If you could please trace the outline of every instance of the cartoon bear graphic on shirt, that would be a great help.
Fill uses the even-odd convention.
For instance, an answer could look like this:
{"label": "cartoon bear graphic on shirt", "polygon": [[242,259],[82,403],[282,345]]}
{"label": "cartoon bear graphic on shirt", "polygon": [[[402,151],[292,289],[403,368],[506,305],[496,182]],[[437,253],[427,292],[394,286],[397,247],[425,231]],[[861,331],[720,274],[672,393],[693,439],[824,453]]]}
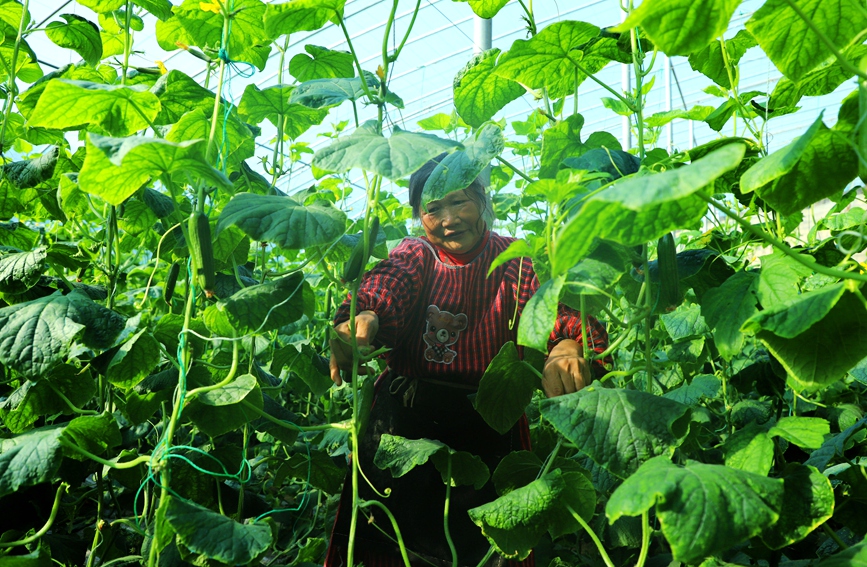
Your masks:
{"label": "cartoon bear graphic on shirt", "polygon": [[436,305],[430,305],[426,311],[427,327],[423,339],[428,346],[424,353],[425,359],[429,361],[447,364],[451,364],[458,353],[449,347],[457,342],[460,333],[468,327],[468,317],[463,313],[455,315],[446,311],[441,311]]}

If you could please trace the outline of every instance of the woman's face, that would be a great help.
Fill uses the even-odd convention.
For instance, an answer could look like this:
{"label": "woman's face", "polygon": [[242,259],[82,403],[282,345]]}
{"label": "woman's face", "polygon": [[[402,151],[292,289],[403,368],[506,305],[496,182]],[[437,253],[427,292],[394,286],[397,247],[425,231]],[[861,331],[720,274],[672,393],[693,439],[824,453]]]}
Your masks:
{"label": "woman's face", "polygon": [[421,214],[422,225],[429,240],[435,245],[451,253],[466,253],[473,249],[480,241],[486,228],[486,223],[481,217],[481,212],[478,200],[470,196],[466,190],[461,190],[450,193],[442,199],[429,202],[426,211]]}

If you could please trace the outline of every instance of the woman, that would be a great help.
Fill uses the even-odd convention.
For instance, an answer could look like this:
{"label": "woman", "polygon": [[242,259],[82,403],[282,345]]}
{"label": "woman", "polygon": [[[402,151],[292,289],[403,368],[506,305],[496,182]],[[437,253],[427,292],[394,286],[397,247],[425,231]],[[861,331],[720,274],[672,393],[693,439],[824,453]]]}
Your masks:
{"label": "woman", "polygon": [[[420,221],[426,236],[406,239],[362,279],[357,298],[356,334],[358,346],[387,346],[388,371],[379,378],[369,425],[355,454],[364,473],[380,493],[389,487],[392,493],[383,502],[395,516],[413,565],[452,565],[443,527],[444,482],[430,462],[395,480],[372,464],[381,434],[387,433],[413,439],[423,438],[438,439],[452,448],[479,455],[493,472],[500,459],[511,451],[530,448],[527,421],[523,417],[508,433],[500,436],[483,421],[467,396],[473,394],[487,366],[505,343],[517,340],[517,320],[539,284],[529,259],[514,259],[500,266],[487,276],[491,262],[515,240],[489,231],[492,208],[483,183],[477,179],[468,187],[422,206],[422,192],[428,178],[442,156],[437,157],[410,177],[409,200],[415,219]],[[560,304],[543,373],[542,388],[547,397],[578,391],[591,381],[591,366],[582,356],[580,314]],[[461,565],[476,567],[490,546],[465,511],[497,498],[491,482],[480,490],[458,486],[451,491],[449,525]],[[376,508],[372,519],[361,517],[356,532],[354,562],[370,567],[403,566],[388,519]],[[339,386],[352,369],[348,298],[334,317],[339,340],[331,340],[331,378]],[[345,484],[325,566],[342,567],[346,562],[351,509],[351,485]],[[588,317],[587,337],[594,351],[601,352],[607,347],[607,334],[598,322]],[[491,559],[488,565],[533,565],[532,555],[522,563]],[[366,500],[377,497],[362,479],[361,497]]]}

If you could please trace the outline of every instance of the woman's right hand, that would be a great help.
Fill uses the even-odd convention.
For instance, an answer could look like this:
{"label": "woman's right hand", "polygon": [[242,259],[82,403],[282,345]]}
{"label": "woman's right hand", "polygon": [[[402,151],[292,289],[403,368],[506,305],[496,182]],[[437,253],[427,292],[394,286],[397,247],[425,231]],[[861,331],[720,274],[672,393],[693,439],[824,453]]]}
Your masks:
{"label": "woman's right hand", "polygon": [[[349,320],[334,326],[337,337],[330,340],[331,355],[330,360],[330,375],[335,384],[339,386],[343,383],[341,372],[352,372],[353,357]],[[355,316],[355,331],[358,348],[363,353],[369,351],[379,328],[378,316],[372,311],[363,311]],[[358,373],[363,373],[368,370],[363,364],[359,364]]]}

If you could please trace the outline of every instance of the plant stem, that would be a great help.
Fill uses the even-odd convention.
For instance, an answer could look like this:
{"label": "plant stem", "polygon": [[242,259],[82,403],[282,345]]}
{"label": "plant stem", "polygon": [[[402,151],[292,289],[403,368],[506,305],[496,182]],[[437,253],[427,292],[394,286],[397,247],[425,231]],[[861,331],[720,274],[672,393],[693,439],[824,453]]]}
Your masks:
{"label": "plant stem", "polygon": [[50,513],[49,517],[43,527],[32,535],[19,540],[8,542],[0,542],[0,548],[8,548],[26,545],[36,541],[48,532],[53,524],[56,518],[62,496],[68,491],[69,487],[67,483],[63,482],[57,489],[54,501]]}
{"label": "plant stem", "polygon": [[17,74],[17,61],[26,23],[25,22],[29,12],[29,0],[23,0],[23,7],[11,60],[11,67],[8,72],[9,76],[7,82],[7,95],[3,122],[0,128],[0,157],[3,157],[6,149],[4,144],[7,127],[15,94],[17,90],[15,82]]}
{"label": "plant stem", "polygon": [[132,468],[144,463],[151,461],[152,455],[142,455],[130,461],[125,461],[121,463],[104,459],[93,454],[62,437],[59,441],[61,445],[78,453],[102,465],[115,469],[127,469]]}
{"label": "plant stem", "polygon": [[324,431],[332,429],[337,429],[347,431],[351,430],[351,425],[342,422],[307,426],[302,426],[274,417],[246,400],[242,400],[240,403],[249,409],[253,411],[260,417],[275,424],[286,428],[290,428],[300,432]]}
{"label": "plant stem", "polygon": [[840,548],[842,550],[849,549],[849,546],[845,544],[836,532],[834,532],[826,523],[822,524],[823,530]]}
{"label": "plant stem", "polygon": [[648,555],[652,531],[650,528],[649,519],[649,511],[645,510],[642,514],[642,544],[639,557],[637,562],[636,567],[644,567]]}
{"label": "plant stem", "polygon": [[376,506],[383,510],[383,511],[389,519],[395,532],[396,537],[405,567],[410,567],[410,563],[406,549],[401,534],[399,527],[392,513],[388,509],[387,507],[378,501],[374,500],[364,501],[359,503],[359,507],[366,508],[372,506]]}
{"label": "plant stem", "polygon": [[449,526],[449,510],[452,481],[452,457],[450,452],[447,460],[446,491],[443,517],[445,537],[451,553],[452,561],[452,567],[458,567],[458,560],[457,551],[451,536]]}
{"label": "plant stem", "polygon": [[97,509],[94,535],[87,561],[86,567],[92,567],[96,552],[99,542],[101,533],[102,511],[103,506],[102,502],[104,494],[103,491],[103,478],[102,471],[98,470],[96,473],[97,479],[97,492],[96,496],[97,504]]}
{"label": "plant stem", "polygon": [[[233,381],[237,372],[239,361],[239,341],[232,340],[233,355],[232,364],[226,378],[215,384],[208,386],[204,386],[188,391],[186,396],[185,405],[198,396],[205,393],[225,387]],[[233,338],[237,338],[233,329]]]}
{"label": "plant stem", "polygon": [[490,546],[486,554],[485,555],[478,564],[477,567],[484,567],[488,560],[493,554],[495,551],[494,545]]}
{"label": "plant stem", "polygon": [[615,567],[612,561],[607,553],[598,537],[585,520],[566,503],[566,508],[577,522],[581,525],[591,538],[596,546],[604,562],[607,567]]}
{"label": "plant stem", "polygon": [[502,164],[508,167],[526,181],[532,183],[534,180],[531,178],[521,170],[512,165],[512,164],[503,158],[497,155],[497,160]]}
{"label": "plant stem", "polygon": [[847,71],[863,79],[867,80],[867,75],[849,62],[837,48],[831,39],[821,30],[816,25],[810,18],[793,0],[784,0],[789,6],[807,25],[817,36],[821,43],[823,43],[834,56],[842,67]]}
{"label": "plant stem", "polygon": [[369,101],[374,102],[374,98],[368,86],[366,78],[364,74],[347,29],[342,15],[338,14],[339,24],[343,32],[354,61],[360,80],[362,88]]}
{"label": "plant stem", "polygon": [[635,105],[626,98],[611,87],[596,77],[585,68],[578,62],[570,58],[570,61],[575,65],[577,69],[606,90],[613,95],[625,105],[626,105],[628,109],[634,112],[636,111]]}
{"label": "plant stem", "polygon": [[421,0],[417,0],[409,25],[405,34],[402,40],[395,51],[390,57],[390,59],[392,62],[397,59],[405,44],[408,38],[413,27],[420,8]]}
{"label": "plant stem", "polygon": [[580,295],[579,303],[581,318],[581,333],[583,352],[583,358],[589,362],[590,360],[590,348],[587,342],[586,324],[587,316],[585,294]]}
{"label": "plant stem", "polygon": [[556,443],[554,448],[549,455],[543,467],[540,471],[536,478],[538,479],[544,477],[550,471],[562,445],[562,439],[558,439],[557,443]]}
{"label": "plant stem", "polygon": [[[211,120],[208,142],[206,149],[206,162],[211,163],[222,96],[222,88],[225,76],[226,62],[222,56],[220,60],[218,79],[213,110]],[[223,13],[223,21],[221,47],[225,50],[228,43],[228,37],[229,17]],[[197,212],[204,212],[204,186],[202,185],[199,191],[199,198],[197,204]]]}
{"label": "plant stem", "polygon": [[798,253],[781,241],[761,230],[757,229],[723,204],[699,191],[696,195],[728,216],[744,229],[798,262],[816,272],[840,279],[848,279],[867,283],[867,274],[854,273],[826,267],[803,255]]}
{"label": "plant stem", "polygon": [[125,4],[124,44],[124,49],[122,67],[121,84],[124,85],[126,84],[132,41],[131,40],[131,27],[132,7],[131,0],[127,0]]}

